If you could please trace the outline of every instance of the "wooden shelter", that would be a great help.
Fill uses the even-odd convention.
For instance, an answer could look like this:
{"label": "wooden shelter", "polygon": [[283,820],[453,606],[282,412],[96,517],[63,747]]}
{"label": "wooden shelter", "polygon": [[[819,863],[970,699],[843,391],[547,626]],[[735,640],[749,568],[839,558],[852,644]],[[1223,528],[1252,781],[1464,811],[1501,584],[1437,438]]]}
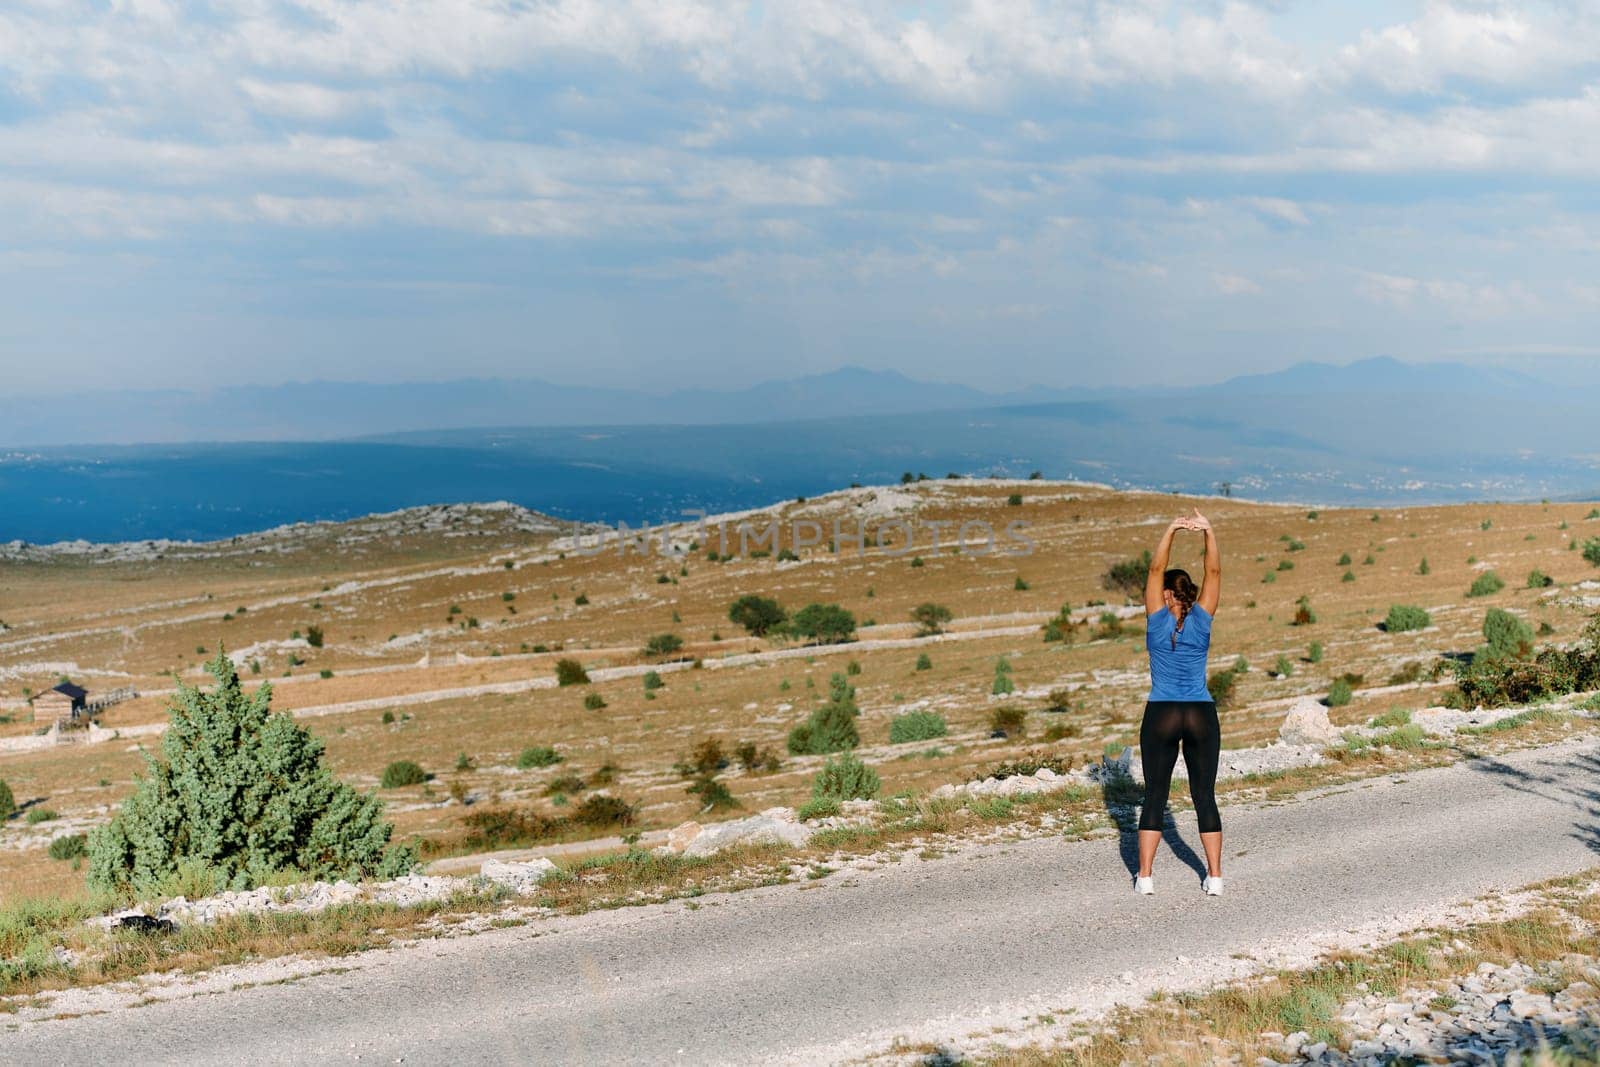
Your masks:
{"label": "wooden shelter", "polygon": [[69,682],[65,682],[33,698],[35,720],[53,720],[64,727],[70,725],[87,712],[88,694],[86,690]]}

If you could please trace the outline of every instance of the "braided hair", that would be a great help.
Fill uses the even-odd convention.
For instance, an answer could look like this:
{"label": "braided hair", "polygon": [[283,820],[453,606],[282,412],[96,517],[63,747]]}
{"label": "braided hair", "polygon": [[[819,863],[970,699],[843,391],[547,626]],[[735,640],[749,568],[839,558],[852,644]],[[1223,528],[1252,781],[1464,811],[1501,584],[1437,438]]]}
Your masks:
{"label": "braided hair", "polygon": [[1172,648],[1176,647],[1176,633],[1181,628],[1186,617],[1196,601],[1199,590],[1185,570],[1173,568],[1165,571],[1163,577],[1163,589],[1171,591],[1179,608],[1171,638]]}

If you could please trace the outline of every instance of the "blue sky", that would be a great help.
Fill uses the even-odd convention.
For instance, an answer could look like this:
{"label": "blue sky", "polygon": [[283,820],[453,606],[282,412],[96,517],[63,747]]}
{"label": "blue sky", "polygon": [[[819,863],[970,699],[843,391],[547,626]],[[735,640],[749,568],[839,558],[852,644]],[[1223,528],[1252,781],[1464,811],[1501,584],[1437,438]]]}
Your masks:
{"label": "blue sky", "polygon": [[10,0],[0,11],[0,387],[26,393],[96,386],[197,386],[326,378],[383,381],[502,375],[598,384],[731,385],[855,364],[986,386],[1204,382],[1308,359],[1521,359],[1532,355],[1592,371],[1600,357],[1600,4],[1160,2],[726,3],[719,0],[233,0]]}

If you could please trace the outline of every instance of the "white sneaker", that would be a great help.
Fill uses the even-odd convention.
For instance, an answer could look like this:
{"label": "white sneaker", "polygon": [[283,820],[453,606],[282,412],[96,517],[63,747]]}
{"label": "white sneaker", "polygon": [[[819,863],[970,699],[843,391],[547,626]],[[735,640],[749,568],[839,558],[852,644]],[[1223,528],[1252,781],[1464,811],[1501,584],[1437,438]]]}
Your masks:
{"label": "white sneaker", "polygon": [[1149,876],[1137,876],[1135,880],[1135,892],[1141,895],[1154,895],[1153,877]]}
{"label": "white sneaker", "polygon": [[1224,886],[1223,878],[1218,876],[1208,876],[1204,879],[1202,888],[1206,895],[1215,896],[1220,896],[1223,894]]}

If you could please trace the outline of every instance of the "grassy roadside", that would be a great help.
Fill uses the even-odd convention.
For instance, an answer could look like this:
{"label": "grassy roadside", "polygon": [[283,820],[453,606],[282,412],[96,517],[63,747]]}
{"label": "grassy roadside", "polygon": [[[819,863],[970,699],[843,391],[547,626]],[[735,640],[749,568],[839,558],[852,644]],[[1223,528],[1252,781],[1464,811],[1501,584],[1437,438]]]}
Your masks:
{"label": "grassy roadside", "polygon": [[[1574,991],[1592,997],[1600,946],[1600,868],[1528,888],[1537,895],[1533,906],[1515,918],[1448,929],[1420,931],[1369,953],[1333,953],[1308,969],[1279,972],[1202,993],[1155,996],[1145,1005],[1120,1009],[1071,1040],[1068,1047],[1009,1050],[978,1061],[993,1067],[1107,1067],[1128,1062],[1133,1049],[1139,1062],[1193,1065],[1285,1058],[1284,1036],[1299,1031],[1330,1048],[1348,1050],[1356,1036],[1339,1015],[1343,1004],[1360,998],[1411,999],[1425,994],[1433,1012],[1445,1016],[1456,1002],[1450,980],[1472,975],[1483,963],[1503,967],[1522,962],[1540,972],[1537,991],[1553,995],[1581,982],[1590,985]],[[1600,1049],[1580,1040],[1565,1049],[1557,1038],[1554,1048],[1533,1051],[1525,1062],[1560,1067],[1597,1063]]]}
{"label": "grassy roadside", "polygon": [[[84,920],[126,902],[99,897],[12,900],[0,909],[0,998],[24,998],[51,990],[113,982],[150,974],[191,973],[229,964],[294,954],[340,956],[401,941],[445,935],[473,926],[530,922],[541,917],[655,903],[819,878],[852,861],[893,861],[909,850],[929,859],[977,841],[1055,835],[1078,839],[1129,828],[1141,793],[1134,783],[1124,778],[1098,786],[1073,785],[1053,792],[1004,797],[935,797],[903,795],[886,799],[871,823],[821,830],[802,849],[757,846],[729,849],[705,858],[655,854],[639,847],[574,861],[544,881],[530,900],[493,888],[422,906],[353,903],[313,914],[282,912],[234,916],[210,925],[187,927],[173,934],[106,933],[84,925]],[[1326,764],[1219,782],[1219,794],[1236,802],[1283,801],[1305,792],[1347,782],[1535,746],[1575,736],[1572,717],[1538,710],[1511,725],[1449,742],[1424,740],[1415,744],[1371,744],[1333,749]]]}

